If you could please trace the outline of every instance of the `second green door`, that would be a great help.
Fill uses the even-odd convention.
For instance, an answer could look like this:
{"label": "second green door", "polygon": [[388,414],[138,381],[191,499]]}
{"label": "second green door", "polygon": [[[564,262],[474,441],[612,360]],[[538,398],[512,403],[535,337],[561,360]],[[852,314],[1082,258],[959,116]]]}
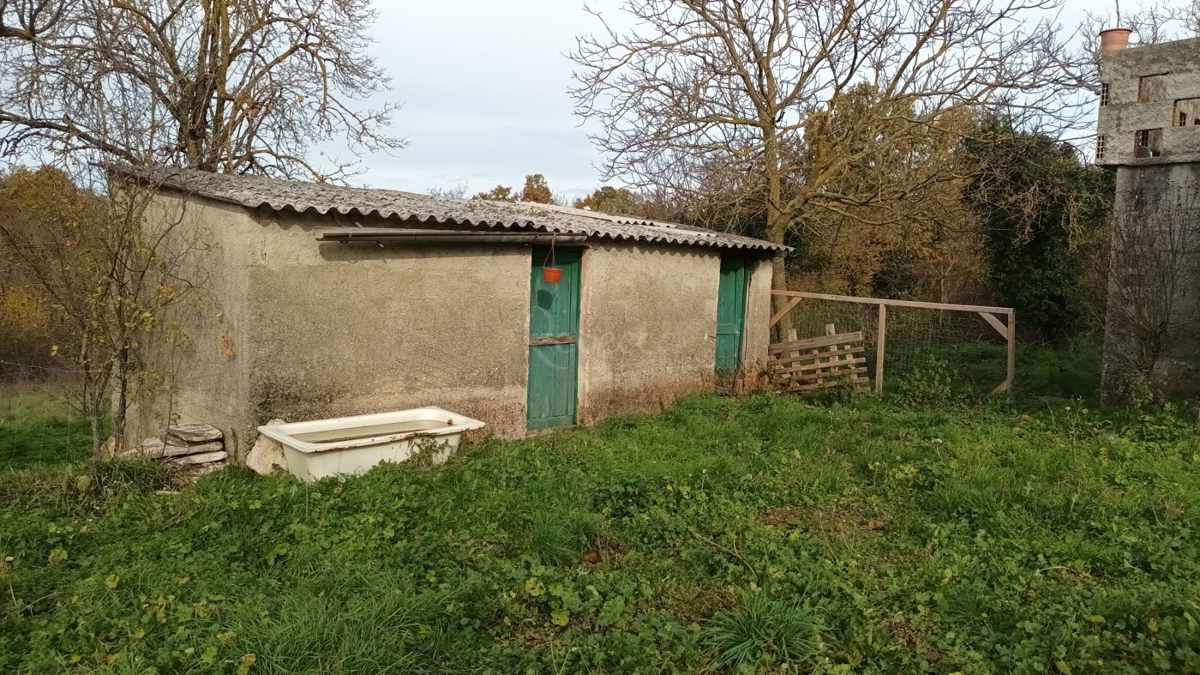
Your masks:
{"label": "second green door", "polygon": [[736,258],[722,258],[721,263],[718,296],[716,342],[716,373],[719,378],[727,378],[735,375],[741,364],[745,312],[746,308],[747,266],[744,259]]}

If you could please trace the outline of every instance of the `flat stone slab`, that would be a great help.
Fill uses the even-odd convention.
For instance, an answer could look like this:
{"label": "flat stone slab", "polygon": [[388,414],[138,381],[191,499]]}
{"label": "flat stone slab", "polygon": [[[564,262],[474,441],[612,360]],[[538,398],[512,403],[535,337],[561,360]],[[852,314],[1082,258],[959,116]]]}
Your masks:
{"label": "flat stone slab", "polygon": [[203,454],[224,451],[224,445],[222,441],[215,441],[211,442],[184,446],[169,444],[165,445],[162,457],[176,457],[190,455]]}
{"label": "flat stone slab", "polygon": [[173,457],[170,461],[175,464],[183,466],[186,465],[203,464],[222,461],[227,458],[228,453],[223,450],[218,452],[212,452]]}
{"label": "flat stone slab", "polygon": [[153,459],[172,458],[200,454],[219,452],[224,450],[223,442],[217,441],[192,445],[182,445],[166,442],[160,439],[148,438],[139,446],[131,448],[121,453],[121,457],[126,458],[144,457]]}
{"label": "flat stone slab", "polygon": [[148,438],[143,441],[141,445],[132,447],[127,449],[119,455],[123,458],[131,458],[144,457],[154,459],[159,459],[165,456],[173,456],[181,454],[187,454],[187,446],[174,445],[166,443],[162,439]]}
{"label": "flat stone slab", "polygon": [[208,442],[223,439],[223,431],[208,424],[199,422],[187,422],[169,427],[167,431],[168,441],[176,441],[181,445]]}

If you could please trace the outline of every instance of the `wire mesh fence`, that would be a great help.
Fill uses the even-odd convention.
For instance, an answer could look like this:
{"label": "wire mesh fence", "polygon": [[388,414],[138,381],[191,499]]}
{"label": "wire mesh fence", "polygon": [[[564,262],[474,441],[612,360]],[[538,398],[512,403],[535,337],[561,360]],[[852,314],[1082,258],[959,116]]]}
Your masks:
{"label": "wire mesh fence", "polygon": [[0,471],[16,468],[28,468],[43,464],[54,464],[79,460],[89,456],[91,445],[91,431],[89,423],[80,415],[72,399],[78,384],[70,371],[40,367],[0,375]]}
{"label": "wire mesh fence", "polygon": [[[882,375],[882,391],[894,391],[917,378],[938,377],[954,388],[984,392],[1006,389],[1010,385],[1015,328],[1012,309],[994,307],[921,303],[788,292],[776,292],[796,305],[778,321],[785,342],[793,330],[796,338],[802,340],[834,333],[841,334],[861,331],[867,372],[876,387],[876,378]],[[882,354],[883,368],[877,367]],[[884,349],[879,350],[881,336]]]}

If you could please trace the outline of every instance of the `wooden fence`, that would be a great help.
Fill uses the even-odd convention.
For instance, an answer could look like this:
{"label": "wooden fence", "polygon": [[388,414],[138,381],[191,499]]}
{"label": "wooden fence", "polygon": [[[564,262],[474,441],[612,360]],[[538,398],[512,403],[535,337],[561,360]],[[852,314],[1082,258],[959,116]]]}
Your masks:
{"label": "wooden fence", "polygon": [[[781,392],[806,391],[831,386],[833,382],[849,380],[856,388],[867,382],[865,376],[867,372],[863,331],[837,334],[837,328],[845,330],[846,326],[835,327],[827,325],[824,336],[797,338],[793,329],[785,339],[770,346],[770,369]],[[993,389],[993,393],[1011,391],[1015,375],[1016,320],[1013,308],[958,304],[936,303],[834,295],[791,291],[772,291],[772,296],[785,299],[781,309],[770,318],[770,327],[774,328],[806,299],[877,306],[878,317],[875,340],[874,389],[882,392],[885,375],[888,307],[897,307],[959,312],[976,314],[1007,343],[1007,370],[1005,379]],[[818,357],[817,353],[821,348],[827,351]]]}

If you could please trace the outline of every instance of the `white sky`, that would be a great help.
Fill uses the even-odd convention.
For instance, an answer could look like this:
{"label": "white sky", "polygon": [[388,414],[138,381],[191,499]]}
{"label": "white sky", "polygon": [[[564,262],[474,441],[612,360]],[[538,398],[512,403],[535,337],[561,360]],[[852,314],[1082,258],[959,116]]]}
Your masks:
{"label": "white sky", "polygon": [[[583,11],[583,0],[440,0],[436,2],[377,0],[379,19],[374,29],[374,53],[393,78],[390,98],[405,104],[392,123],[396,134],[409,138],[410,147],[392,155],[374,155],[363,160],[367,172],[353,181],[367,186],[416,192],[466,185],[472,194],[501,184],[520,187],[526,174],[543,173],[554,192],[575,197],[600,186],[595,166],[602,160],[587,138],[587,130],[579,127],[567,92],[573,67],[564,54],[574,47],[576,36],[597,29],[596,19]],[[1096,4],[1087,0],[1067,0],[1060,22],[1073,28],[1086,9]],[[621,0],[590,0],[590,7],[614,15]]]}

